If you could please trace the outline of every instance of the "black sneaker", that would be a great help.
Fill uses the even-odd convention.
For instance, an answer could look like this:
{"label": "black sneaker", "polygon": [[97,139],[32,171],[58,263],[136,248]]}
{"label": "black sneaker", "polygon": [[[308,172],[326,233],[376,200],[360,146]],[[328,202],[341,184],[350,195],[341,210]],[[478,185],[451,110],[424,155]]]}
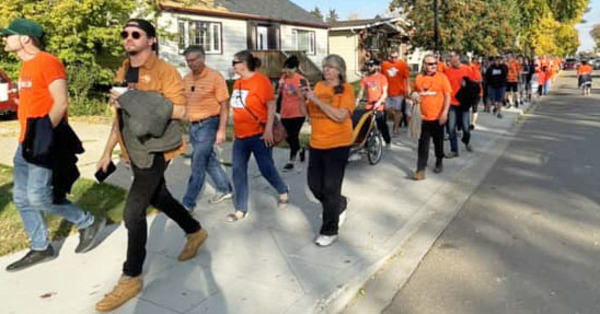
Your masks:
{"label": "black sneaker", "polygon": [[21,259],[11,264],[6,267],[6,271],[10,272],[14,272],[25,269],[27,268],[56,258],[53,248],[50,244],[47,249],[43,251],[37,251],[31,250]]}
{"label": "black sneaker", "polygon": [[75,250],[75,253],[83,253],[87,252],[93,248],[96,243],[97,236],[106,224],[106,218],[102,217],[94,217],[94,223],[90,226],[86,228],[79,230],[80,240],[78,245]]}
{"label": "black sneaker", "polygon": [[437,161],[436,162],[435,167],[433,171],[435,173],[441,173],[443,170],[443,164],[441,160]]}
{"label": "black sneaker", "polygon": [[294,164],[292,163],[288,163],[283,167],[283,171],[286,172],[290,171],[294,169]]}

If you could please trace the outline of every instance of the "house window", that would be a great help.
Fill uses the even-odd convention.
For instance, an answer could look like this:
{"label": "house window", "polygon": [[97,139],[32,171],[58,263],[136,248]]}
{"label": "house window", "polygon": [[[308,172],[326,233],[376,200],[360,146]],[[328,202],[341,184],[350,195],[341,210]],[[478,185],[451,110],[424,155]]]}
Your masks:
{"label": "house window", "polygon": [[197,21],[179,21],[179,49],[182,53],[186,46],[195,45],[202,46],[204,49],[206,54],[218,54],[222,53],[221,41],[222,31],[222,27],[221,23]]}
{"label": "house window", "polygon": [[295,44],[296,50],[306,52],[307,54],[314,55],[316,54],[316,50],[315,31],[310,31],[294,29],[293,32],[293,41]]}

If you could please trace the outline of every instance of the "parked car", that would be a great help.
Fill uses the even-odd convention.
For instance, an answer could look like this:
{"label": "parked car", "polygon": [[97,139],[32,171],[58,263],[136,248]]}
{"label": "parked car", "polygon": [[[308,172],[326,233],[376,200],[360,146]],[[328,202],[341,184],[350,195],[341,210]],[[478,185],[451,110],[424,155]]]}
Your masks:
{"label": "parked car", "polygon": [[596,70],[600,69],[600,58],[596,58],[596,59],[591,60],[591,64],[594,70]]}
{"label": "parked car", "polygon": [[574,70],[577,68],[578,64],[578,60],[574,58],[569,58],[565,59],[564,67],[562,67],[566,70]]}
{"label": "parked car", "polygon": [[7,94],[0,95],[0,116],[3,117],[9,116],[10,117],[15,117],[17,112],[17,104],[15,100],[17,96],[12,90],[17,86],[12,83],[10,78],[6,75],[4,71],[0,70],[0,91]]}

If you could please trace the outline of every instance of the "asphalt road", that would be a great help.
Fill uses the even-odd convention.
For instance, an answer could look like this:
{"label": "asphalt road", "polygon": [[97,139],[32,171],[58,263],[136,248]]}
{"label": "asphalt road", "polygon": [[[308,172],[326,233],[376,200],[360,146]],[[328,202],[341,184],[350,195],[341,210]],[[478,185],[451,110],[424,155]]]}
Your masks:
{"label": "asphalt road", "polygon": [[600,313],[600,94],[596,89],[591,97],[582,97],[575,88],[576,82],[574,71],[569,71],[557,83],[557,88],[527,117],[511,144],[470,199],[436,242],[407,283],[398,292],[384,313],[420,314],[433,313],[437,314],[548,313]]}

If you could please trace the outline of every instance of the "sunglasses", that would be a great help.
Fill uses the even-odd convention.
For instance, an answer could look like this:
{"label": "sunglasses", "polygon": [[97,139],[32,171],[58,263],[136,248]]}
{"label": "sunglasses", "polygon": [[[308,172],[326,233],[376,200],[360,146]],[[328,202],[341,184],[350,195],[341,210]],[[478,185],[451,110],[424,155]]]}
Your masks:
{"label": "sunglasses", "polygon": [[437,63],[435,62],[431,62],[433,63],[424,63],[428,66],[437,66]]}
{"label": "sunglasses", "polygon": [[232,66],[234,66],[240,63],[243,63],[243,61],[235,60],[232,61]]}
{"label": "sunglasses", "polygon": [[139,32],[138,31],[134,31],[130,33],[126,31],[122,31],[120,35],[123,40],[128,39],[131,35],[131,39],[132,38],[136,40],[141,38],[142,34]]}

